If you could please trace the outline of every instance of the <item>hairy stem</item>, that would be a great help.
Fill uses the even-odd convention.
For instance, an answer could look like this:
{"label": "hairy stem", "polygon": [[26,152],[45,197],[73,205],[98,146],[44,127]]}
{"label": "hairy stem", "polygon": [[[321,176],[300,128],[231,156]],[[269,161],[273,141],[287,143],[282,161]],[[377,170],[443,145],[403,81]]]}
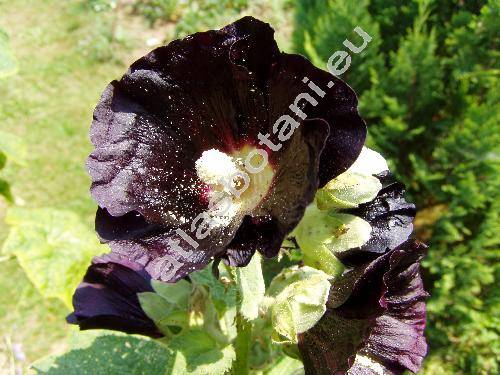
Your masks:
{"label": "hairy stem", "polygon": [[249,360],[251,340],[252,330],[252,324],[246,320],[238,310],[238,312],[236,317],[237,335],[235,342],[236,359],[233,365],[233,375],[245,375],[249,374]]}
{"label": "hairy stem", "polygon": [[252,330],[252,323],[246,320],[241,311],[242,289],[238,283],[238,279],[233,268],[226,266],[226,268],[231,279],[236,285],[236,294],[237,306],[236,323],[237,335],[235,339],[234,344],[236,354],[236,358],[233,364],[231,374],[234,375],[248,375],[250,372],[249,359],[251,346]]}

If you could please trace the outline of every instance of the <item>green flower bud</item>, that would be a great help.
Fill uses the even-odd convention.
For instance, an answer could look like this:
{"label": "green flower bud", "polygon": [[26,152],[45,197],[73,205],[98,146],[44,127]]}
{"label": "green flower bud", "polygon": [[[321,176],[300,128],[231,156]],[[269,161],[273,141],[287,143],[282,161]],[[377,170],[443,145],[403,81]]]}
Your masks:
{"label": "green flower bud", "polygon": [[348,170],[348,172],[356,173],[366,175],[374,175],[379,174],[390,169],[384,157],[377,152],[364,146],[361,152],[357,159],[353,164]]}
{"label": "green flower bud", "polygon": [[274,299],[270,307],[272,324],[273,328],[272,339],[274,342],[284,344],[297,344],[297,334],[302,333],[313,327],[321,318],[326,310],[326,302],[328,298],[330,286],[330,276],[323,272],[306,266],[306,267],[295,267],[282,271],[272,282],[267,293]]}
{"label": "green flower bud", "polygon": [[318,208],[322,210],[357,208],[360,204],[368,202],[374,199],[382,188],[382,185],[376,177],[347,171],[329,182],[325,187],[319,190],[316,195],[316,200]]}
{"label": "green flower bud", "polygon": [[335,276],[341,274],[344,268],[340,262],[334,255],[334,253],[341,252],[354,248],[360,247],[370,239],[371,227],[369,223],[359,217],[352,215],[333,212],[329,212],[320,210],[313,204],[308,207],[302,220],[293,233],[304,255],[304,263],[307,265],[323,271],[330,275]]}

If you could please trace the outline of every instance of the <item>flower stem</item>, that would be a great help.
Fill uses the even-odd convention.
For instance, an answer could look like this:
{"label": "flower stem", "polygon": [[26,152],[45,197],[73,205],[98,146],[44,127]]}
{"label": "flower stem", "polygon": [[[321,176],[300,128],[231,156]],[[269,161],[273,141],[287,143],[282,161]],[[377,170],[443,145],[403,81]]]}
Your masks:
{"label": "flower stem", "polygon": [[226,269],[231,279],[236,285],[236,299],[237,303],[236,324],[237,335],[234,342],[236,357],[235,361],[233,362],[231,374],[234,375],[248,375],[250,372],[249,358],[250,354],[252,334],[252,323],[245,319],[241,311],[242,289],[238,283],[239,281],[233,268],[226,266]]}
{"label": "flower stem", "polygon": [[249,359],[251,342],[252,328],[252,324],[246,320],[238,310],[236,317],[237,336],[235,340],[236,361],[233,364],[233,375],[245,375],[249,374]]}

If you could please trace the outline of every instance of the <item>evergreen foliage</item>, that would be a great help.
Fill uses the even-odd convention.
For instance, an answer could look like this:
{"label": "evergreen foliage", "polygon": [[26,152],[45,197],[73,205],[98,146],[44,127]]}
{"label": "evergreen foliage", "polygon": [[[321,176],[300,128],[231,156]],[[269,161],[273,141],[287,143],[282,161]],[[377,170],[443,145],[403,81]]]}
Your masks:
{"label": "evergreen foliage", "polygon": [[432,295],[428,307],[428,334],[430,350],[425,373],[498,373],[498,319],[500,297],[494,281],[498,279],[499,242],[497,233],[499,226],[499,134],[500,112],[498,76],[500,72],[498,47],[500,2],[496,0],[482,1],[432,1],[366,0],[354,2],[347,0],[301,0],[297,3],[295,16],[296,24],[293,41],[296,51],[305,55],[323,68],[333,51],[346,48],[341,45],[346,38],[356,44],[355,26],[361,26],[374,39],[360,55],[352,55],[352,65],[343,77],[355,88],[360,96],[361,111],[369,126],[370,135],[369,144],[388,156],[398,177],[405,182],[420,211],[417,221],[418,236],[431,245],[425,265],[427,288]]}

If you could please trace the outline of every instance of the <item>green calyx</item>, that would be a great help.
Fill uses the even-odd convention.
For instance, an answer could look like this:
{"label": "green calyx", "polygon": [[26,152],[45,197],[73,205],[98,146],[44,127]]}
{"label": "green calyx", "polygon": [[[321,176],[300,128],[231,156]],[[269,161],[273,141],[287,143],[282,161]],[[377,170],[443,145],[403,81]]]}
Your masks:
{"label": "green calyx", "polygon": [[374,175],[387,170],[387,163],[379,154],[364,147],[358,159],[349,170],[332,180],[323,188],[317,192],[315,202],[308,206],[301,221],[292,234],[302,250],[304,267],[292,267],[281,272],[270,285],[262,305],[272,323],[272,340],[277,343],[294,346],[297,342],[297,335],[313,327],[321,318],[325,312],[331,283],[331,279],[341,276],[345,268],[336,255],[351,249],[359,248],[369,241],[372,230],[371,225],[360,217],[342,212],[342,210],[355,208],[376,198],[383,185]]}
{"label": "green calyx", "polygon": [[363,246],[370,238],[372,229],[370,224],[363,219],[354,215],[343,213],[342,210],[357,208],[362,204],[369,202],[376,198],[382,187],[380,180],[374,176],[388,170],[387,163],[381,155],[374,151],[364,147],[358,158],[349,169],[329,182],[316,193],[315,202],[308,207],[301,221],[292,234],[301,248],[303,255],[304,264],[323,271],[332,276],[339,276],[344,271],[344,266],[335,255],[351,249]]}
{"label": "green calyx", "polygon": [[273,328],[272,337],[273,342],[281,344],[297,344],[297,335],[306,331],[311,328],[319,321],[326,311],[326,303],[328,298],[330,287],[330,276],[323,272],[310,267],[292,267],[281,272],[272,282],[268,290],[268,302],[269,310]]}
{"label": "green calyx", "polygon": [[318,208],[322,210],[355,208],[362,204],[370,201],[374,199],[382,188],[380,181],[374,176],[347,171],[329,182],[325,187],[319,190],[316,195],[316,200]]}
{"label": "green calyx", "polygon": [[319,209],[324,210],[329,210],[334,209],[338,210],[358,207],[360,204],[372,201],[377,195],[382,188],[381,181],[373,176],[388,170],[388,166],[386,160],[378,153],[364,146],[358,158],[348,170],[330,181],[321,189],[316,193],[316,202]]}
{"label": "green calyx", "polygon": [[303,218],[293,233],[304,255],[304,264],[322,271],[332,276],[338,276],[343,272],[344,267],[340,261],[335,257],[335,253],[340,253],[344,251],[362,246],[370,239],[371,227],[368,222],[354,215],[324,211],[319,209],[316,205],[312,204],[307,208]]}

